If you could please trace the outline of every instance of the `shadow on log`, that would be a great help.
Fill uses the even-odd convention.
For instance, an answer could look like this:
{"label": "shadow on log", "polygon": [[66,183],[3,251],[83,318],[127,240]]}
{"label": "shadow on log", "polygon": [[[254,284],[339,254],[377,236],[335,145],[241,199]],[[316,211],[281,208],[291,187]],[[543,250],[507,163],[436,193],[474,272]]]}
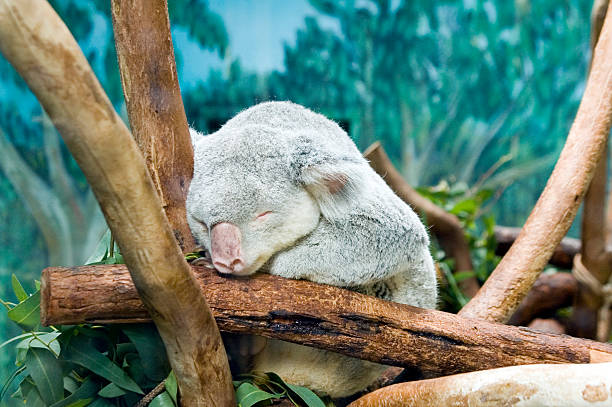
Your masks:
{"label": "shadow on log", "polygon": [[[416,367],[433,375],[449,374],[514,365],[541,363],[583,363],[612,361],[612,345],[564,336],[540,333],[527,329],[459,317],[452,314],[394,303],[335,287],[263,274],[256,274],[247,278],[224,277],[209,269],[195,266],[194,272],[221,330],[265,336],[325,349],[360,358],[391,365]],[[68,267],[43,270],[41,310],[43,324],[57,324],[139,322],[148,321],[148,315],[138,296],[125,266],[121,265]]]}

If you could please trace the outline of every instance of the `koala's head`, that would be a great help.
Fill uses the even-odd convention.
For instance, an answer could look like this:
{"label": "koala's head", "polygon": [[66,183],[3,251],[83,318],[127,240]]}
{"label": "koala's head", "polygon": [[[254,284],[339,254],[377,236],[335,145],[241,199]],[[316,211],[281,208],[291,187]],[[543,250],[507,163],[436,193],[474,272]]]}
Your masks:
{"label": "koala's head", "polygon": [[326,153],[308,136],[297,134],[287,137],[267,128],[254,126],[241,129],[222,130],[209,136],[195,136],[194,151],[194,174],[187,200],[187,213],[189,225],[196,240],[210,252],[214,266],[219,272],[237,275],[249,275],[256,271],[277,252],[294,245],[297,240],[309,234],[318,224],[321,216],[334,216],[340,212],[353,185],[352,179],[356,178],[351,168],[356,164],[349,159]]}

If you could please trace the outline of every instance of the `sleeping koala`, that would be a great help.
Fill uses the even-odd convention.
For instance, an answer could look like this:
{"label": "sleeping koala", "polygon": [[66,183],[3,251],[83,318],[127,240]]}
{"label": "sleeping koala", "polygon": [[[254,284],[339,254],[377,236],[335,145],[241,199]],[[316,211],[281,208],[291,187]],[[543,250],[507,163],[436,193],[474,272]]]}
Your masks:
{"label": "sleeping koala", "polygon": [[[354,290],[389,300],[425,308],[435,308],[437,293],[435,272],[426,230],[413,210],[396,196],[380,176],[374,172],[345,132],[334,122],[301,106],[288,102],[266,102],[247,109],[230,120],[217,132],[205,137],[192,130],[194,142],[194,174],[187,200],[188,223],[197,241],[208,249],[217,272],[245,276],[260,271],[288,278],[308,280]],[[308,387],[321,394],[342,398],[364,389],[380,375],[384,366],[325,351],[276,340],[270,340],[254,361],[255,370],[276,372],[287,382]]]}

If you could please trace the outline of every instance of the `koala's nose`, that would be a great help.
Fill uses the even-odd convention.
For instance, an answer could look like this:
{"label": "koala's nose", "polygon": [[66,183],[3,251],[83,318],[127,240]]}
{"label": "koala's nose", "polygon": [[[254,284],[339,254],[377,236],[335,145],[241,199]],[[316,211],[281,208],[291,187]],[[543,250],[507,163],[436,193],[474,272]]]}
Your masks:
{"label": "koala's nose", "polygon": [[239,228],[233,224],[228,222],[224,222],[215,225],[211,231],[211,255],[213,264],[219,273],[234,274],[240,273],[244,268],[244,260],[242,255],[241,242],[241,233]]}

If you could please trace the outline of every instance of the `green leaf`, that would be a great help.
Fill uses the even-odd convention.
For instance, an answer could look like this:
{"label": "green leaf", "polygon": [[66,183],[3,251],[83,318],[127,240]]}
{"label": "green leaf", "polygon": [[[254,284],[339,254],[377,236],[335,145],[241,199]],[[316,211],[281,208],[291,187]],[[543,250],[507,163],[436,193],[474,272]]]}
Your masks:
{"label": "green leaf", "polygon": [[115,404],[114,404],[103,398],[99,398],[95,400],[90,404],[89,403],[89,407],[115,407]]}
{"label": "green leaf", "polygon": [[46,407],[47,405],[43,400],[40,395],[36,387],[32,382],[28,380],[24,380],[20,385],[21,395],[22,393],[24,405],[28,407]]}
{"label": "green leaf", "polygon": [[164,392],[154,398],[149,405],[149,407],[175,407],[175,405],[172,399],[168,393]]}
{"label": "green leaf", "polygon": [[285,382],[280,376],[273,372],[266,372],[266,374],[272,382],[276,383],[287,389],[291,400],[294,401],[294,399],[300,399],[310,407],[325,407],[325,405],[321,399],[313,392],[305,387],[289,384]]}
{"label": "green leaf", "polygon": [[4,398],[5,394],[9,389],[14,380],[16,380],[19,375],[25,372],[26,368],[25,366],[21,366],[14,371],[5,382],[0,393],[0,401]]}
{"label": "green leaf", "polygon": [[126,392],[115,384],[114,383],[110,383],[99,391],[98,394],[99,396],[107,398],[112,398],[119,397],[126,394]]}
{"label": "green leaf", "polygon": [[61,350],[59,341],[56,339],[62,334],[59,332],[50,332],[52,333],[33,334],[32,337],[23,340],[15,347],[18,349],[26,349],[34,347],[49,350],[51,350],[56,357],[59,356]]}
{"label": "green leaf", "polygon": [[18,301],[21,302],[28,298],[28,295],[19,281],[15,274],[12,274],[12,287],[16,297],[17,297]]}
{"label": "green leaf", "polygon": [[86,265],[97,263],[107,258],[108,253],[108,249],[110,245],[110,240],[111,232],[108,228],[98,243],[92,254],[85,262]]}
{"label": "green leaf", "polygon": [[40,291],[38,291],[30,296],[12,309],[8,311],[7,316],[25,330],[30,331],[35,329],[40,323]]}
{"label": "green leaf", "polygon": [[94,398],[100,387],[100,385],[94,381],[91,377],[87,377],[80,387],[73,393],[64,399],[50,406],[51,407],[71,407],[84,406],[90,403]]}
{"label": "green leaf", "polygon": [[171,371],[166,380],[165,385],[166,390],[171,397],[175,404],[179,404],[177,402],[178,387],[177,382],[175,375],[173,371]]}
{"label": "green leaf", "polygon": [[81,336],[77,336],[72,338],[68,344],[62,351],[62,355],[65,360],[75,363],[88,369],[98,375],[114,383],[118,386],[127,390],[140,394],[144,394],[138,385],[129,377],[127,373],[91,345],[87,339]]}
{"label": "green leaf", "polygon": [[239,407],[249,407],[253,406],[262,401],[270,400],[281,397],[277,394],[272,394],[261,390],[252,384],[247,382],[240,385],[236,391],[236,399]]}
{"label": "green leaf", "polygon": [[287,385],[291,391],[295,393],[303,402],[305,402],[308,407],[325,407],[325,405],[321,399],[313,392],[309,389],[304,387],[290,384],[287,383]]}
{"label": "green leaf", "polygon": [[473,271],[460,271],[453,274],[456,282],[460,282],[465,280],[469,278],[471,278],[475,276],[475,272]]}
{"label": "green leaf", "polygon": [[64,398],[63,376],[60,362],[50,351],[38,348],[30,348],[26,355],[25,362],[29,375],[33,380],[40,395],[46,404],[52,404]]}
{"label": "green leaf", "polygon": [[140,357],[143,369],[146,377],[155,382],[160,382],[166,378],[170,370],[170,366],[166,354],[164,345],[154,324],[135,324],[122,327],[122,330],[134,344]]}

